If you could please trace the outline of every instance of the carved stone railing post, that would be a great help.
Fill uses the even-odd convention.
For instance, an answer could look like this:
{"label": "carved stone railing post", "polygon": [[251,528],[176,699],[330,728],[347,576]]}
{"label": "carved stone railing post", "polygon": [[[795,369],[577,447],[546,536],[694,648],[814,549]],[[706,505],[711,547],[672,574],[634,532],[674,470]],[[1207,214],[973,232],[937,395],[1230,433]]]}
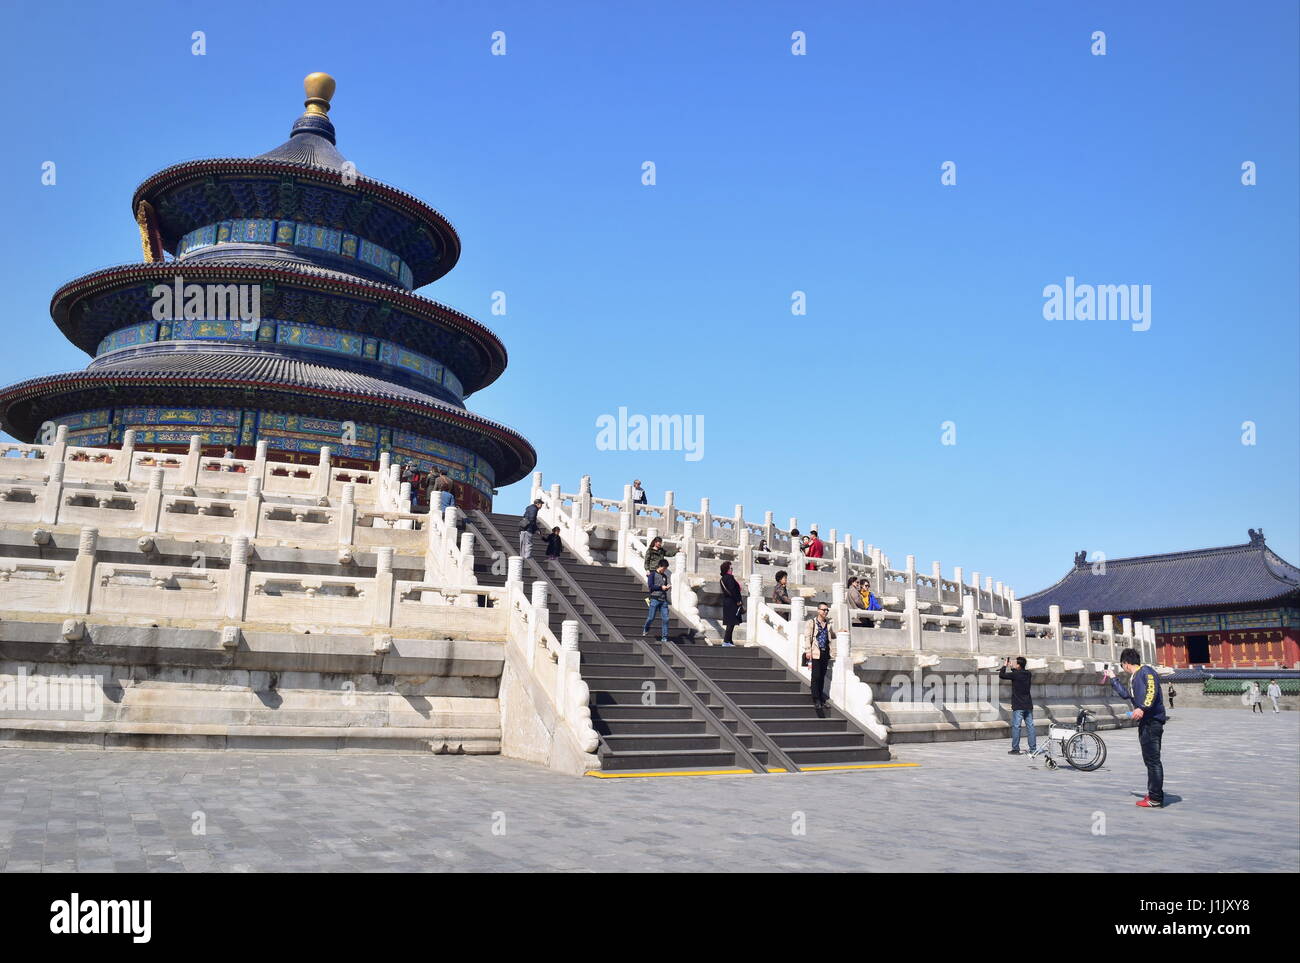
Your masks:
{"label": "carved stone railing post", "polygon": [[585,475],[581,478],[579,496],[575,508],[577,512],[577,521],[583,526],[590,524],[592,517],[592,503],[591,480],[590,475]]}
{"label": "carved stone railing post", "polygon": [[764,532],[763,538],[766,543],[769,550],[773,548],[776,531],[774,523],[774,517],[772,511],[765,512],[763,528]]}
{"label": "carved stone railing post", "polygon": [[962,615],[967,636],[967,647],[969,652],[973,654],[979,654],[979,624],[978,617],[979,611],[975,599],[971,594],[963,595],[963,608]]}
{"label": "carved stone railing post", "polygon": [[838,581],[833,587],[833,608],[839,628],[839,637],[837,641],[833,668],[831,677],[830,694],[831,701],[842,707],[848,706],[848,689],[854,674],[852,656],[852,640],[850,615],[851,611],[845,601],[845,585]]}
{"label": "carved stone railing post", "polygon": [[269,445],[268,440],[260,440],[256,442],[254,464],[251,475],[260,479],[264,490],[267,486],[268,459]]}
{"label": "carved stone railing post", "polygon": [[263,512],[262,479],[255,474],[248,477],[244,506],[243,534],[251,538],[257,537]]}
{"label": "carved stone railing post", "polygon": [[454,556],[459,537],[458,530],[464,513],[453,504],[444,511],[443,542],[439,567],[445,567],[447,561]]}
{"label": "carved stone railing post", "polygon": [[197,434],[190,434],[189,439],[189,446],[182,470],[182,483],[191,486],[197,485],[200,474],[201,446],[201,437]]}
{"label": "carved stone railing post", "polygon": [[1017,654],[1022,655],[1027,654],[1027,644],[1026,631],[1022,608],[1022,603],[1018,600],[1012,600],[1011,605],[1011,617],[1014,621],[1017,650]]}
{"label": "carved stone railing post", "polygon": [[123,440],[112,477],[117,480],[126,481],[130,479],[134,454],[136,433],[134,429],[126,429],[123,434]]}
{"label": "carved stone railing post", "polygon": [[66,459],[68,443],[68,425],[59,425],[56,429],[54,442],[46,448],[45,457],[52,462],[62,462]]}
{"label": "carved stone railing post", "polygon": [[[544,500],[543,509],[550,508],[551,515],[549,519],[551,527],[560,526],[563,531],[567,529],[576,530],[582,526],[577,525],[577,519],[575,514],[570,514],[566,524],[561,487],[557,482],[549,488],[549,498]],[[572,513],[576,513],[577,509],[576,503]]]}
{"label": "carved stone railing post", "polygon": [[904,589],[904,622],[908,633],[909,647],[914,653],[922,650],[922,625],[915,588]]}
{"label": "carved stone railing post", "polygon": [[665,536],[673,536],[677,531],[675,516],[676,512],[674,491],[665,491],[664,502],[664,517],[661,522],[662,530]]}
{"label": "carved stone railing post", "polygon": [[847,601],[846,588],[843,582],[837,581],[832,586],[831,612],[832,624],[840,626],[847,640],[851,635],[851,628],[850,609]]}
{"label": "carved stone railing post", "polygon": [[748,533],[745,527],[744,514],[743,506],[738,503],[735,507],[735,513],[732,520],[733,530],[736,540],[737,547],[741,548],[749,543]]}
{"label": "carved stone railing post", "polygon": [[683,557],[686,571],[694,573],[698,568],[698,548],[696,540],[694,523],[687,521],[683,527],[682,543],[680,553]]}
{"label": "carved stone railing post", "polygon": [[763,581],[760,574],[751,575],[747,584],[749,597],[746,607],[746,644],[752,646],[758,644],[760,631],[759,624],[759,612],[763,602]]}
{"label": "carved stone railing post", "polygon": [[394,548],[390,546],[383,546],[376,549],[375,595],[372,626],[390,626],[392,622],[394,599],[394,575],[393,570]]}
{"label": "carved stone railing post", "polygon": [[[531,608],[527,641],[527,661],[530,668],[534,667],[537,649],[542,635],[542,630],[548,625],[549,615],[547,600],[548,592],[548,586],[546,582],[539,580],[533,583],[531,589]],[[516,584],[522,585],[522,581]]]}
{"label": "carved stone railing post", "polygon": [[712,517],[710,509],[710,499],[707,497],[701,497],[700,518],[696,533],[696,537],[705,542],[709,542],[713,541],[712,522]]}
{"label": "carved stone railing post", "polygon": [[1089,610],[1085,609],[1081,609],[1078,614],[1078,623],[1084,643],[1083,658],[1090,658],[1092,654],[1091,619]]}
{"label": "carved stone railing post", "polygon": [[579,636],[579,626],[575,620],[564,620],[561,626],[561,648],[558,654],[555,687],[556,709],[562,718],[569,718],[572,714],[568,706],[571,677],[576,677],[579,671],[580,655],[578,646]]}
{"label": "carved stone railing post", "polygon": [[787,651],[785,655],[789,664],[795,672],[799,672],[801,668],[801,656],[803,648],[803,641],[806,603],[802,595],[791,597],[791,605],[787,629]]}
{"label": "carved stone railing post", "polygon": [[66,468],[66,463],[61,460],[50,464],[50,474],[43,492],[39,519],[42,523],[51,524],[57,523],[62,502],[62,498]]}
{"label": "carved stone railing post", "polygon": [[624,485],[621,512],[635,517],[635,506],[633,500],[632,490],[633,486],[629,484]]}
{"label": "carved stone railing post", "polygon": [[[630,538],[632,533],[633,515],[627,510],[619,512],[619,526],[616,545],[616,564],[620,567],[626,567],[630,559]],[[646,536],[648,544],[650,536]]]}
{"label": "carved stone railing post", "polygon": [[145,492],[142,501],[141,530],[146,533],[156,533],[160,531],[162,520],[164,469],[157,467],[153,467],[148,470],[148,487]]}
{"label": "carved stone railing post", "polygon": [[317,477],[315,487],[315,495],[328,495],[330,490],[332,470],[331,446],[321,446],[319,451]]}
{"label": "carved stone railing post", "polygon": [[250,545],[248,536],[239,535],[233,538],[231,544],[231,554],[226,583],[226,595],[224,607],[225,616],[241,622],[245,616],[249,577],[249,555]]}
{"label": "carved stone railing post", "polygon": [[90,612],[93,592],[93,582],[98,532],[94,527],[82,527],[80,534],[77,553],[69,582],[69,593],[66,611],[73,614],[86,614]]}
{"label": "carved stone railing post", "polygon": [[1055,654],[1058,656],[1064,656],[1064,639],[1062,630],[1060,610],[1059,605],[1051,605],[1049,608],[1049,622],[1050,628],[1055,645]]}
{"label": "carved stone railing post", "polygon": [[754,574],[754,567],[755,563],[754,548],[750,543],[748,538],[743,538],[739,553],[739,566],[742,577],[748,578]]}
{"label": "carved stone railing post", "polygon": [[354,482],[347,482],[342,489],[342,500],[337,512],[337,539],[341,549],[353,543],[353,532],[356,520],[356,508],[355,499],[356,491]]}
{"label": "carved stone railing post", "polygon": [[[1126,640],[1131,640],[1133,632],[1133,622],[1131,618],[1124,618],[1122,621],[1122,633]],[[1113,653],[1113,659],[1117,661],[1119,653],[1118,650]],[[1132,644],[1126,641],[1125,644]]]}
{"label": "carved stone railing post", "polygon": [[1105,614],[1102,619],[1103,623],[1103,630],[1106,640],[1106,653],[1109,660],[1113,661],[1115,654],[1115,643],[1114,616],[1111,614]]}
{"label": "carved stone railing post", "polygon": [[[477,584],[477,577],[474,571],[475,550],[475,533],[466,531],[460,535],[460,548],[459,571],[457,577],[460,584],[466,586]],[[458,597],[458,604],[469,606],[477,604],[477,596],[466,594]]]}

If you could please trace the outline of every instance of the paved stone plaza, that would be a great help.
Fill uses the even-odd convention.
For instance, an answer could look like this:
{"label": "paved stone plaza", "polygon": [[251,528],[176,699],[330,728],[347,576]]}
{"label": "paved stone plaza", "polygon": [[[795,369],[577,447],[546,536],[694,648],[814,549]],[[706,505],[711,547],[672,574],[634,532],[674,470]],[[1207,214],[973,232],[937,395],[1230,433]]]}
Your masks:
{"label": "paved stone plaza", "polygon": [[[42,871],[741,871],[868,870],[899,871],[1295,871],[1300,868],[1300,713],[1260,716],[1241,711],[1192,709],[1176,712],[1165,733],[1166,791],[1174,803],[1163,811],[1140,811],[1129,791],[1145,788],[1135,731],[1106,732],[1108,763],[1099,772],[1048,771],[1007,753],[1006,740],[903,747],[899,761],[919,763],[916,768],[761,776],[623,779],[573,778],[497,757],[0,750],[0,868],[7,872]],[[1105,835],[1093,833],[1104,813]],[[201,817],[206,834],[191,831]]]}

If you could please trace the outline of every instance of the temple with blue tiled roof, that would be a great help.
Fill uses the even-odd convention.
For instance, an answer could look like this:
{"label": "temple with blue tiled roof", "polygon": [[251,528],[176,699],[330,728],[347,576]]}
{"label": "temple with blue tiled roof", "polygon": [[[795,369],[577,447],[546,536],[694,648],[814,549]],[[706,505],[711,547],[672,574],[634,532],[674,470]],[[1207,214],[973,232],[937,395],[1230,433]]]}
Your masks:
{"label": "temple with blue tiled roof", "polygon": [[1174,667],[1205,665],[1218,667],[1261,666],[1300,667],[1300,569],[1284,560],[1267,546],[1262,530],[1250,529],[1248,543],[1208,549],[1089,562],[1085,551],[1076,554],[1074,568],[1056,584],[1021,600],[1025,618],[1046,622],[1055,606],[1062,617],[1087,613],[1090,620],[1099,620],[1106,614],[1137,619],[1156,628],[1158,661]]}
{"label": "temple with blue tiled roof", "polygon": [[[141,183],[131,201],[144,249],[144,262],[102,270],[67,283],[52,296],[51,316],[67,338],[94,358],[85,370],[36,378],[0,390],[0,427],[24,441],[43,441],[66,425],[70,444],[120,446],[125,431],[133,429],[136,449],[186,451],[191,434],[200,435],[206,453],[252,457],[258,441],[266,441],[270,460],[314,462],[325,445],[339,466],[372,469],[386,451],[395,462],[448,471],[461,508],[489,507],[494,489],[525,478],[537,461],[533,448],[518,432],[466,410],[464,400],[499,377],[508,363],[504,346],[490,330],[461,312],[413,292],[450,272],[460,255],[460,239],[443,215],[411,195],[359,174],[336,148],[335,129],[327,114],[336,84],[320,72],[306,78],[306,108],[283,145],[256,157],[201,160],[170,166]],[[207,291],[207,301],[189,299],[194,290]]]}

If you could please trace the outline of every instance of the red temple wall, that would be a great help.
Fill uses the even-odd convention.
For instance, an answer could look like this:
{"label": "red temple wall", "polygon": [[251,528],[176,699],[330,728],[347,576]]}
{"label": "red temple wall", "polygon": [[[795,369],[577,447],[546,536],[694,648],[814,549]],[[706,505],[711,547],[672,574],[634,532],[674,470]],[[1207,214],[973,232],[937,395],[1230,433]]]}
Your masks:
{"label": "red temple wall", "polygon": [[[1300,633],[1294,628],[1261,628],[1195,633],[1205,635],[1209,642],[1209,662],[1204,664],[1217,668],[1300,667]],[[1187,634],[1157,634],[1157,659],[1162,664],[1178,668],[1190,667],[1186,642]]]}

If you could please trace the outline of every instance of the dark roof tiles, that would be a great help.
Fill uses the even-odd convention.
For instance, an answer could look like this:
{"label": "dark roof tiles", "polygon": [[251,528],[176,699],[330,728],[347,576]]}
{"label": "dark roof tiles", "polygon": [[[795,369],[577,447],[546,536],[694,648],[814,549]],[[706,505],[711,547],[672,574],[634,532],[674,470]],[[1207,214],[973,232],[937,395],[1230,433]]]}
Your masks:
{"label": "dark roof tiles", "polygon": [[1252,542],[1233,546],[1110,560],[1095,573],[1091,564],[1078,565],[1052,587],[1022,598],[1023,614],[1031,618],[1047,617],[1050,605],[1059,605],[1063,615],[1086,609],[1092,614],[1168,611],[1270,602],[1300,591],[1300,570],[1282,559],[1265,546],[1262,535],[1252,532]]}

